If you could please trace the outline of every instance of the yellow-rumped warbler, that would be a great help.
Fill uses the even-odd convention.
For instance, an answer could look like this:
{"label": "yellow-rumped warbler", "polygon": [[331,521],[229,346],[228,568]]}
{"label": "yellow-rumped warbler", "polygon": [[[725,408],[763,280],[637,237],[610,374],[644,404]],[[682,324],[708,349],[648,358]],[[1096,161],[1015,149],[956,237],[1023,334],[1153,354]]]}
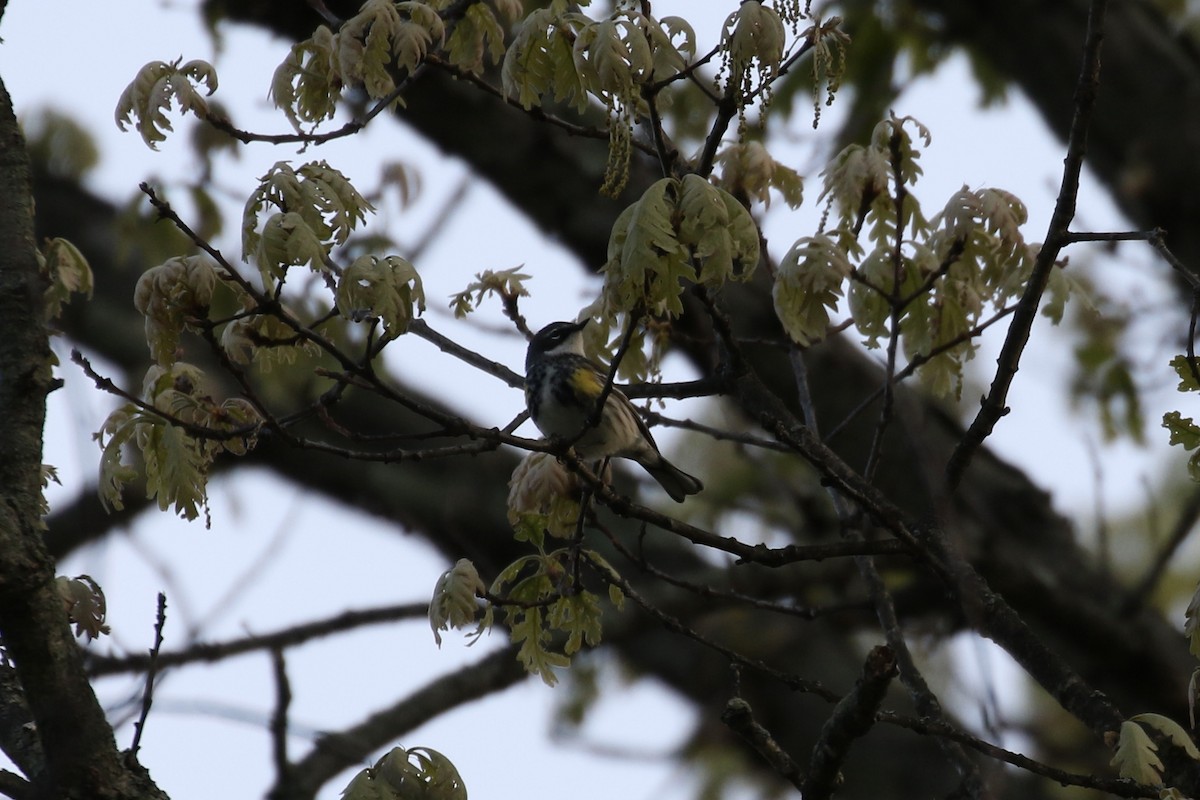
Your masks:
{"label": "yellow-rumped warbler", "polygon": [[662,456],[648,428],[627,397],[615,388],[608,394],[597,425],[584,431],[607,382],[607,373],[583,355],[582,330],[589,323],[586,319],[581,322],[555,322],[543,328],[531,340],[527,351],[525,392],[528,409],[535,424],[547,436],[573,442],[575,453],[584,460],[596,460],[611,456],[629,459],[639,463],[677,503],[704,488],[699,480],[674,466]]}

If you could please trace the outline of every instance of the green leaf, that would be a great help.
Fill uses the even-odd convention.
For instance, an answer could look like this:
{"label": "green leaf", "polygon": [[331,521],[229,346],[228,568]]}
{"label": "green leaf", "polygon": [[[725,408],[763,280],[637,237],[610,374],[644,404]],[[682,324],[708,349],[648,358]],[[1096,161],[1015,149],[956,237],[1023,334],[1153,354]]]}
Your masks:
{"label": "green leaf", "polygon": [[830,322],[829,312],[836,308],[843,294],[843,285],[853,269],[847,253],[827,234],[821,233],[815,236],[801,238],[790,248],[777,269],[772,294],[776,313],[789,335],[802,346],[808,346],[823,339],[827,333]]}
{"label": "green leaf", "polygon": [[1188,356],[1180,354],[1169,363],[1181,380],[1177,388],[1180,392],[1191,391],[1200,391],[1200,385],[1197,381],[1197,374],[1200,374],[1200,358],[1189,360]]}
{"label": "green leaf", "polygon": [[72,243],[62,238],[54,238],[47,241],[41,252],[41,270],[48,282],[43,297],[46,319],[50,320],[59,318],[63,305],[67,304],[72,294],[83,294],[90,299],[93,291],[94,279],[90,266],[84,256]]}
{"label": "green leaf", "polygon": [[148,346],[157,363],[166,365],[175,361],[180,337],[183,330],[197,330],[200,322],[206,319],[217,282],[216,272],[207,256],[174,257],[142,274],[135,286],[134,305],[145,318],[145,330]]}
{"label": "green leaf", "polygon": [[481,73],[485,66],[485,58],[492,63],[499,63],[505,54],[504,31],[492,10],[485,3],[473,3],[467,7],[466,12],[455,26],[446,45],[447,58],[454,65],[470,73],[477,74]]}
{"label": "green leaf", "polygon": [[[439,631],[453,628],[462,628],[474,622],[479,611],[479,598],[487,589],[472,562],[464,558],[458,560],[454,566],[439,577],[429,607],[429,617],[436,644],[440,647],[442,641]],[[486,628],[481,622],[472,635],[476,641]]]}
{"label": "green leaf", "polygon": [[157,143],[166,140],[166,132],[174,129],[165,114],[175,104],[182,113],[192,112],[202,119],[208,115],[208,104],[197,89],[202,86],[210,97],[217,88],[218,81],[215,69],[206,61],[196,60],[181,64],[182,58],[171,62],[154,61],[144,65],[119,98],[115,114],[117,126],[123,132],[132,122],[149,148],[157,150]]}
{"label": "green leaf", "polygon": [[1182,445],[1188,451],[1194,450],[1200,446],[1200,427],[1195,424],[1191,418],[1185,418],[1177,411],[1164,413],[1162,425],[1170,432],[1170,445]]}
{"label": "green leaf", "polygon": [[398,256],[389,256],[382,259],[371,255],[363,255],[346,267],[339,279],[336,294],[337,307],[343,317],[356,321],[372,315],[381,319],[387,337],[392,338],[405,332],[416,315],[425,312],[425,298],[420,277],[411,263]]}
{"label": "green leaf", "polygon": [[407,749],[396,747],[383,756],[373,766],[358,772],[342,792],[343,800],[467,800],[466,788],[457,770],[449,759],[432,748],[416,747]]}
{"label": "green leaf", "polygon": [[1121,725],[1117,750],[1110,763],[1118,768],[1120,776],[1153,786],[1162,785],[1161,775],[1164,766],[1157,755],[1157,747],[1139,724],[1126,720]]}
{"label": "green leaf", "polygon": [[549,637],[543,622],[543,610],[539,608],[529,608],[518,614],[510,615],[510,636],[512,643],[519,643],[518,658],[528,673],[538,675],[547,686],[555,686],[558,680],[554,669],[564,669],[570,666],[570,659],[566,655],[551,651],[548,646]]}
{"label": "green leaf", "polygon": [[1131,720],[1150,726],[1169,738],[1172,743],[1186,752],[1188,756],[1195,760],[1200,761],[1200,753],[1191,737],[1181,725],[1168,717],[1155,713],[1143,713],[1132,716]]}
{"label": "green leaf", "polygon": [[602,612],[596,595],[590,591],[582,590],[561,598],[550,606],[547,622],[551,628],[566,633],[568,637],[563,649],[566,656],[573,655],[580,650],[585,643],[589,646],[597,646],[601,637],[601,624]]}
{"label": "green leaf", "polygon": [[533,11],[524,21],[512,44],[508,47],[503,63],[501,75],[505,94],[514,97],[527,110],[540,103],[542,96],[552,93],[556,102],[571,102],[580,113],[587,108],[588,94],[582,83],[574,61],[572,39],[574,32],[587,18],[577,14],[563,14],[551,8],[541,8]]}
{"label": "green leaf", "polygon": [[[288,266],[307,264],[314,270],[321,270],[332,247],[344,244],[350,235],[374,208],[353,186],[343,174],[324,161],[309,162],[294,170],[287,162],[279,161],[265,174],[244,207],[242,223],[243,259],[248,260],[254,255],[268,289],[271,278],[280,278]],[[272,207],[278,210],[270,215],[262,233],[258,233],[258,221],[263,212]]]}

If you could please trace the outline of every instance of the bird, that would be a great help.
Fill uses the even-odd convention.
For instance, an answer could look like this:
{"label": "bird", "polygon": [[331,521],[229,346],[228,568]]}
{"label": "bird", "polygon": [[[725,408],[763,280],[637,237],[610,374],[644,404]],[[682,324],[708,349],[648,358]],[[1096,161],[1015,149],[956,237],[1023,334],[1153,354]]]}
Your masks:
{"label": "bird", "polygon": [[590,320],[577,322],[553,322],[541,329],[530,339],[526,359],[525,398],[530,415],[536,426],[548,437],[572,443],[575,453],[584,460],[598,460],[610,457],[626,458],[640,464],[677,503],[701,491],[703,486],[699,480],[670,463],[660,452],[647,426],[628,398],[614,386],[606,397],[603,412],[594,426],[585,430],[607,383],[607,371],[584,355],[582,332]]}

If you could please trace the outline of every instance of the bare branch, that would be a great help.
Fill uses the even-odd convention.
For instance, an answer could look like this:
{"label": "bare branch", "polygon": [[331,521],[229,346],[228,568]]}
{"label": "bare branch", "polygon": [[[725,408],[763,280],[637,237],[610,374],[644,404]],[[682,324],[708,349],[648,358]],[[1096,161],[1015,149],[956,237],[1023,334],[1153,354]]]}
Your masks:
{"label": "bare branch", "polygon": [[[286,628],[273,633],[248,636],[222,643],[198,643],[181,651],[159,653],[157,659],[158,669],[188,665],[194,663],[210,663],[249,653],[292,647],[314,639],[347,631],[366,625],[386,623],[416,618],[424,618],[429,611],[426,603],[410,603],[357,611],[347,611],[331,617]],[[88,659],[89,672],[97,676],[141,671],[149,669],[151,661],[148,656],[139,654],[121,658],[93,655]]]}
{"label": "bare branch", "polygon": [[864,735],[875,723],[877,710],[884,699],[892,678],[898,673],[893,653],[884,646],[872,648],[868,655],[861,674],[853,689],[838,702],[824,725],[810,757],[808,771],[800,787],[804,800],[824,800],[832,795],[837,783],[840,767],[854,741]]}
{"label": "bare branch", "polygon": [[142,697],[142,703],[139,717],[134,723],[134,736],[127,756],[136,760],[146,723],[153,701],[153,695],[155,684],[155,679],[158,669],[158,659],[163,641],[163,630],[165,625],[166,597],[161,591],[157,596],[156,622],[154,628],[154,640],[148,656],[148,665]]}

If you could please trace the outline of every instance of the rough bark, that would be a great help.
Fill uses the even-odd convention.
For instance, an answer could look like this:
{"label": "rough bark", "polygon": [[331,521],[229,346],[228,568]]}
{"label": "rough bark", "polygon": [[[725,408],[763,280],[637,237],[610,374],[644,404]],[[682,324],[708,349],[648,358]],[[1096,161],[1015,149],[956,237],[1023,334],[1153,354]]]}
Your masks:
{"label": "rough bark", "polygon": [[[53,388],[48,332],[44,323],[43,283],[34,243],[33,202],[29,161],[6,88],[0,82],[0,326],[0,439],[4,448],[0,468],[0,636],[6,656],[13,664],[24,698],[5,697],[5,707],[26,710],[35,726],[40,748],[12,726],[1,741],[14,747],[14,762],[41,769],[28,775],[39,797],[113,798],[143,796],[150,786],[134,788],[133,773],[121,762],[109,724],[92,690],[55,581],[54,563],[43,543],[41,523],[42,436],[46,397]],[[10,724],[19,722],[20,713],[5,719]],[[11,673],[4,688],[14,688]]]}

